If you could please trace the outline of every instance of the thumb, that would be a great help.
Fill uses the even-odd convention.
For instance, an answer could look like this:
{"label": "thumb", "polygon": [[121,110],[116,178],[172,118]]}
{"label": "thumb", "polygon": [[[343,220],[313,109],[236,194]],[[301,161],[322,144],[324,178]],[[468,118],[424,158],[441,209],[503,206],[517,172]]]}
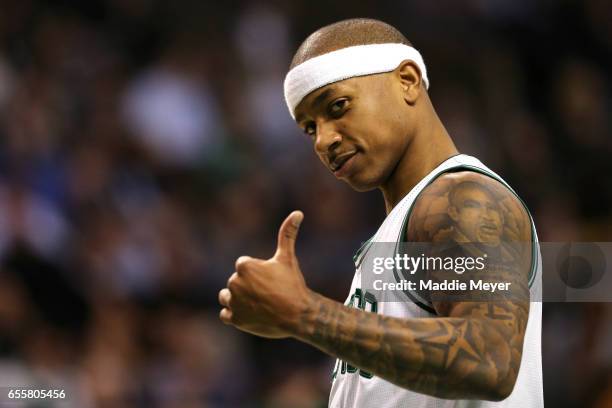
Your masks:
{"label": "thumb", "polygon": [[299,228],[304,216],[301,211],[293,211],[284,221],[279,229],[278,238],[277,250],[274,257],[280,260],[292,260],[295,256],[295,242],[298,234]]}

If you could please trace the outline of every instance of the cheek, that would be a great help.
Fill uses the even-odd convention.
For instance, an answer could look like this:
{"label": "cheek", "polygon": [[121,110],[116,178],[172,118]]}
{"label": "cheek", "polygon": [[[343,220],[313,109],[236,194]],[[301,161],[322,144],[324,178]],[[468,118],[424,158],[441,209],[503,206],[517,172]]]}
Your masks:
{"label": "cheek", "polygon": [[380,100],[374,100],[361,106],[353,112],[354,114],[350,119],[350,129],[360,134],[368,141],[379,144],[383,143],[386,145],[398,141],[398,136],[401,132],[401,128],[404,120],[398,110],[397,104],[381,102]]}
{"label": "cheek", "polygon": [[402,154],[404,150],[403,147],[404,143],[403,138],[393,126],[393,121],[386,120],[386,117],[374,117],[369,123],[365,124],[359,131],[362,136],[364,147],[377,157],[376,163],[380,164],[383,163],[393,164]]}
{"label": "cheek", "polygon": [[499,213],[495,212],[492,213],[492,217],[493,219],[495,224],[500,225],[502,224],[501,219],[501,217]]}
{"label": "cheek", "polygon": [[413,123],[410,116],[413,110],[409,109],[406,109],[406,105],[401,95],[399,95],[393,92],[381,94],[377,104],[377,115],[381,120],[385,126],[396,132],[406,132],[408,124]]}
{"label": "cheek", "polygon": [[408,146],[409,138],[406,132],[404,119],[395,117],[395,116],[392,112],[388,112],[380,116],[376,122],[375,129],[377,133],[381,150],[386,151],[388,157],[398,159],[402,157]]}
{"label": "cheek", "polygon": [[323,156],[314,148],[313,149],[315,154],[322,163],[326,166],[327,166],[327,164]]}
{"label": "cheek", "polygon": [[467,223],[470,223],[474,220],[478,218],[479,211],[474,209],[464,209],[460,214],[460,220]]}

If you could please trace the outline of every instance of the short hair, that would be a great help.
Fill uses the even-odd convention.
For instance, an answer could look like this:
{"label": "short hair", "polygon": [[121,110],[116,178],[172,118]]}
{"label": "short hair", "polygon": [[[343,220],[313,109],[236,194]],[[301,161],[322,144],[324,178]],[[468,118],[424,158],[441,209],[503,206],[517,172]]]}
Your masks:
{"label": "short hair", "polygon": [[498,206],[496,199],[495,194],[486,187],[476,182],[472,181],[463,181],[456,185],[452,188],[448,195],[448,200],[450,205],[455,207],[459,207],[458,196],[459,194],[465,191],[471,190],[475,190],[480,191],[489,196],[495,203],[496,207]]}
{"label": "short hair", "polygon": [[300,46],[296,52],[291,62],[290,69],[314,57],[340,49],[358,45],[389,43],[399,43],[411,46],[412,45],[405,36],[394,27],[386,23],[379,20],[363,18],[349,19],[343,20],[321,28],[310,35]]}

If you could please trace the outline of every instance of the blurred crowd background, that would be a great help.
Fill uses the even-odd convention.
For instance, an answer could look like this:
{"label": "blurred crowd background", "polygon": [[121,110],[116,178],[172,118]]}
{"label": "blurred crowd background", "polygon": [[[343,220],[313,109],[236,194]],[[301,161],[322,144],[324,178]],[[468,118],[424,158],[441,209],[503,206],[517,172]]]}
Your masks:
{"label": "blurred crowd background", "polygon": [[[216,294],[232,272],[237,255],[272,256],[278,226],[291,209],[302,209],[306,216],[298,242],[298,255],[309,286],[338,300],[345,300],[353,273],[352,254],[373,233],[386,214],[380,193],[357,194],[337,181],[318,162],[308,138],[291,122],[282,98],[282,81],[294,50],[308,34],[323,25],[348,17],[377,17],[398,27],[424,55],[432,83],[430,94],[437,111],[462,152],[474,155],[505,177],[529,205],[542,241],[611,241],[612,221],[612,100],[612,2],[604,0],[570,0],[306,1],[166,1],[154,0],[64,1],[0,0],[0,385],[66,389],[70,399],[66,404],[28,404],[20,406],[129,407],[326,407],[333,361],[312,348],[290,340],[261,340],[220,324]],[[543,347],[546,404],[553,407],[612,407],[612,306],[603,303],[546,304],[544,308]]]}

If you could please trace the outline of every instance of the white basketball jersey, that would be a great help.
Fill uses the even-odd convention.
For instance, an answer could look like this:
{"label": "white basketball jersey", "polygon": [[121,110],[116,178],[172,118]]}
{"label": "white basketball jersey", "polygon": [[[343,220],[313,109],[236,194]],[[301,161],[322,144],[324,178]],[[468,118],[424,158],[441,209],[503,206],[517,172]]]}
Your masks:
{"label": "white basketball jersey", "polygon": [[[337,360],[334,369],[333,380],[328,407],[335,408],[461,408],[467,407],[489,408],[534,408],[543,407],[543,387],[541,357],[541,325],[542,299],[541,292],[542,262],[533,220],[531,220],[534,242],[533,266],[530,278],[530,296],[531,300],[520,368],[515,386],[510,396],[502,401],[494,402],[479,400],[449,400],[432,397],[405,389]],[[489,169],[476,158],[461,154],[447,159],[419,182],[390,212],[370,242],[400,242],[411,208],[422,190],[443,173],[454,171],[473,171],[487,175],[497,180],[513,191],[501,177]],[[421,298],[403,302],[386,302],[380,299],[376,299],[361,290],[361,267],[363,258],[368,256],[368,249],[372,248],[367,244],[356,260],[356,271],[348,298],[345,304],[352,305],[357,297],[366,310],[389,316],[408,319],[426,317],[435,317],[431,303]],[[392,245],[387,245],[392,252]],[[390,258],[396,254],[389,253]]]}

